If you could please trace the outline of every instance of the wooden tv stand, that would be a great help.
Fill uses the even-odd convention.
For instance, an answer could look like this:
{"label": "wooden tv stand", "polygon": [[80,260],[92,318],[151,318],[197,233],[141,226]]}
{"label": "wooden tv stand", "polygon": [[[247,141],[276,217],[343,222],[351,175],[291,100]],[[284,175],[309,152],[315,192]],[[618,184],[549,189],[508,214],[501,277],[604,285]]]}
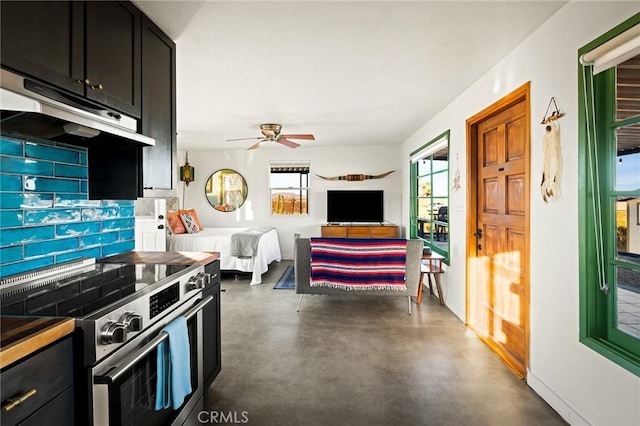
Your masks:
{"label": "wooden tv stand", "polygon": [[321,237],[342,238],[398,238],[398,226],[394,225],[374,224],[369,225],[361,224],[350,225],[346,224],[328,224],[321,226]]}

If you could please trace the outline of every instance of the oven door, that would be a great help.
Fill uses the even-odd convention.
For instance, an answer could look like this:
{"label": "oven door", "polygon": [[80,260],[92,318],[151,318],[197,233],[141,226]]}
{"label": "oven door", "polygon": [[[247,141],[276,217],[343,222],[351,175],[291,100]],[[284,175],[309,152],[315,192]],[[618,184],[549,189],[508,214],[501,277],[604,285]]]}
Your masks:
{"label": "oven door", "polygon": [[[93,368],[93,425],[133,425],[137,426],[152,425],[181,425],[202,410],[203,381],[202,376],[202,310],[213,298],[208,296],[183,309],[178,309],[175,315],[171,315],[156,327],[125,346]],[[188,395],[180,408],[175,410],[171,407],[155,411],[157,371],[156,366],[158,344],[168,336],[160,331],[164,326],[180,315],[186,317],[190,348],[190,367],[192,392]]]}

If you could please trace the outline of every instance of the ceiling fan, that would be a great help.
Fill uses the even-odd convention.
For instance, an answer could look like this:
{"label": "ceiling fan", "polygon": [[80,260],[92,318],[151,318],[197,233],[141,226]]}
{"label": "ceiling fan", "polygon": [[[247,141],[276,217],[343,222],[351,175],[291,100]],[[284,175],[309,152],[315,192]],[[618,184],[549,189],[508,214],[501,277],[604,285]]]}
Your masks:
{"label": "ceiling fan", "polygon": [[279,143],[291,148],[296,148],[301,145],[289,139],[310,140],[315,140],[315,137],[311,134],[280,134],[281,128],[281,124],[269,123],[259,125],[263,136],[259,137],[232,139],[227,139],[227,141],[233,141],[259,139],[259,141],[255,144],[249,147],[248,150],[256,149],[266,142],[270,141]]}

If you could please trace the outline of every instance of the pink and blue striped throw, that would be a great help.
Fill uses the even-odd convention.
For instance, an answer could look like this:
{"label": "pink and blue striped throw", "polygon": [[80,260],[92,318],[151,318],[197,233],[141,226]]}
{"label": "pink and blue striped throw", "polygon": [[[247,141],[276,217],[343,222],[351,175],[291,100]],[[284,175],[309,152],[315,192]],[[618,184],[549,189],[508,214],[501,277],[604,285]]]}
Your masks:
{"label": "pink and blue striped throw", "polygon": [[393,290],[406,291],[406,276],[405,272],[406,258],[406,240],[398,239],[355,239],[333,238],[312,238],[310,242],[311,256],[311,286],[339,288],[347,290]]}

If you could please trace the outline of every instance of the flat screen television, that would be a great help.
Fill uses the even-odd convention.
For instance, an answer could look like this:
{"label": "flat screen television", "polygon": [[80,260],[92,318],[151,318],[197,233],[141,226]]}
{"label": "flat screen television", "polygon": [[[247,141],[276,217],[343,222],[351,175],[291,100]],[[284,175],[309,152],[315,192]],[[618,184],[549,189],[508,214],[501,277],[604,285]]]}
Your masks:
{"label": "flat screen television", "polygon": [[332,223],[355,222],[384,222],[384,195],[382,190],[327,190],[327,222]]}

